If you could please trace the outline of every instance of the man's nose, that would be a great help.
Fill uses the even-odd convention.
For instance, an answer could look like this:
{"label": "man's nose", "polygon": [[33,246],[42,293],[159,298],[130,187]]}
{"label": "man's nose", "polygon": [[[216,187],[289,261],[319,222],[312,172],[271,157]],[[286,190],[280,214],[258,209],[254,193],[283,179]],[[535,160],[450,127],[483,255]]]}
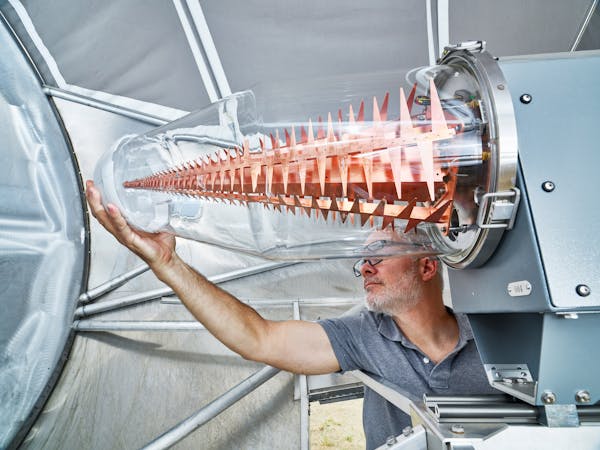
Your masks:
{"label": "man's nose", "polygon": [[377,273],[377,268],[371,264],[372,263],[368,260],[367,259],[361,267],[360,270],[362,276],[365,277],[368,275],[372,275],[376,273]]}

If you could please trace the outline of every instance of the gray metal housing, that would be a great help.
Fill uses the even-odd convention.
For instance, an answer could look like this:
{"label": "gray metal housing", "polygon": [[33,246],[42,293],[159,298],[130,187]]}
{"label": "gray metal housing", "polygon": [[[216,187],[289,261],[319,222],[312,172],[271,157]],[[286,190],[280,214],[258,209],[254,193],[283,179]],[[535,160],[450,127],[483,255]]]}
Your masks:
{"label": "gray metal housing", "polygon": [[576,400],[577,391],[588,391],[591,396],[587,404],[600,400],[600,364],[592,355],[600,337],[600,238],[597,225],[600,220],[600,201],[594,184],[600,157],[597,151],[597,125],[600,121],[598,77],[600,70],[600,52],[590,51],[574,55],[560,54],[500,60],[499,65],[503,72],[513,100],[518,131],[519,153],[518,187],[522,195],[514,229],[504,234],[498,250],[482,268],[462,271],[449,270],[454,309],[469,314],[483,361],[489,368],[501,365],[521,366],[536,383],[503,382],[489,375],[493,385],[531,403],[541,405],[544,392],[552,392],[558,404],[583,403]]}

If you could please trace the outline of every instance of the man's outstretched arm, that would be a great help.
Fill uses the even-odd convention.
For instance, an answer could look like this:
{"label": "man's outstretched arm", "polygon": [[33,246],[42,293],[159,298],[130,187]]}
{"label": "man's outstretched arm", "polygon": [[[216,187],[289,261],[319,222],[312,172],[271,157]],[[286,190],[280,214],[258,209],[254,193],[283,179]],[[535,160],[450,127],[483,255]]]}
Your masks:
{"label": "man's outstretched arm", "polygon": [[231,349],[246,359],[262,362],[282,369],[297,373],[314,374],[336,372],[340,368],[326,333],[319,324],[305,321],[286,321],[280,322],[265,320],[253,309],[212,283],[181,260],[175,251],[175,237],[167,233],[147,233],[132,229],[115,206],[110,204],[104,209],[100,194],[91,181],[87,181],[86,195],[92,214],[121,243],[143,259],[159,279],[171,287],[190,312],[218,339]]}

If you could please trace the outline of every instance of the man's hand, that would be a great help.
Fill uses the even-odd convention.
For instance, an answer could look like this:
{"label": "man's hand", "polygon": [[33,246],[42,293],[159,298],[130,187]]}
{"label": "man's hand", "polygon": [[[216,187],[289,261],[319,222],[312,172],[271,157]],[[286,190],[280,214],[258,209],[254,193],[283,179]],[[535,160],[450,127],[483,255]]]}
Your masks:
{"label": "man's hand", "polygon": [[138,230],[133,230],[126,221],[116,206],[112,204],[108,204],[106,209],[103,207],[100,193],[91,180],[86,181],[86,197],[92,214],[105,229],[115,236],[118,241],[132,251],[141,258],[154,270],[160,271],[161,268],[165,268],[171,264],[176,257],[175,250],[175,237],[167,232],[153,233],[149,233]]}

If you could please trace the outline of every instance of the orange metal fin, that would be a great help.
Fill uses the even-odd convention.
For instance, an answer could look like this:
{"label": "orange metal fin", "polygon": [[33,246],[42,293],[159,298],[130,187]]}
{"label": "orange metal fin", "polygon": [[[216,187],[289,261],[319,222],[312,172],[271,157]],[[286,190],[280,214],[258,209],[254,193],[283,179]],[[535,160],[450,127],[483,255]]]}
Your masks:
{"label": "orange metal fin", "polygon": [[255,163],[251,166],[250,171],[251,171],[252,191],[256,192],[258,182],[258,178],[260,174],[261,170],[261,167],[259,163]]}
{"label": "orange metal fin", "polygon": [[452,204],[452,200],[447,200],[431,214],[426,218],[425,217],[424,221],[427,222],[437,223],[443,216],[448,207]]}
{"label": "orange metal fin", "polygon": [[416,205],[417,200],[418,199],[414,198],[409,203],[398,215],[397,218],[400,219],[404,219],[406,220],[410,218],[413,209]]}
{"label": "orange metal fin", "polygon": [[329,209],[329,210],[334,211],[339,211],[339,209],[336,198],[334,197],[331,198],[331,203]]}
{"label": "orange metal fin", "polygon": [[388,153],[392,170],[392,174],[394,181],[395,186],[398,199],[402,198],[402,183],[401,178],[402,156],[402,147],[393,147],[388,149]]}
{"label": "orange metal fin", "polygon": [[338,163],[342,188],[343,197],[347,197],[348,175],[349,168],[348,157],[344,156],[340,156],[338,159]]}
{"label": "orange metal fin", "polygon": [[381,229],[384,230],[391,224],[393,224],[395,217],[391,216],[384,215]]}
{"label": "orange metal fin", "polygon": [[387,121],[387,115],[389,100],[389,92],[386,92],[380,111],[380,117],[382,121]]}
{"label": "orange metal fin", "polygon": [[378,104],[377,99],[376,97],[373,97],[373,122],[376,123],[381,122],[380,112]]}
{"label": "orange metal fin", "polygon": [[279,130],[276,130],[275,135],[275,143],[273,148],[275,149],[279,149],[280,147],[280,141]]}
{"label": "orange metal fin", "polygon": [[284,161],[281,166],[282,173],[282,177],[284,192],[287,196],[288,187],[289,175],[289,165],[287,161]]}
{"label": "orange metal fin", "polygon": [[373,165],[373,159],[369,156],[368,156],[361,158],[363,168],[365,181],[367,185],[368,193],[368,198],[372,198],[373,194],[372,193],[373,185],[372,181]]}
{"label": "orange metal fin", "polygon": [[431,202],[435,200],[434,183],[434,172],[433,149],[433,142],[428,140],[426,141],[418,141],[417,143],[419,150],[420,155],[423,168],[423,176],[426,181]]}
{"label": "orange metal fin", "polygon": [[415,131],[413,126],[409,108],[405,98],[404,90],[400,87],[400,135],[404,138],[409,138],[414,137]]}
{"label": "orange metal fin", "polygon": [[306,174],[307,170],[307,161],[304,159],[302,159],[298,161],[298,172],[300,180],[301,187],[301,191],[302,195],[305,195]]}
{"label": "orange metal fin", "polygon": [[355,120],[353,108],[351,104],[349,106],[349,116],[348,121],[350,124],[354,124],[355,122]]}
{"label": "orange metal fin", "polygon": [[308,133],[306,142],[309,143],[313,143],[314,141],[314,137],[312,121],[313,120],[309,119],[308,128]]}
{"label": "orange metal fin", "polygon": [[359,109],[357,121],[360,122],[364,121],[364,101],[361,101]]}
{"label": "orange metal fin", "polygon": [[409,94],[409,96],[407,102],[408,107],[409,111],[412,111],[412,108],[414,104],[416,93],[417,87],[417,83],[415,82]]}
{"label": "orange metal fin", "polygon": [[327,128],[327,141],[331,142],[335,142],[335,137],[333,129],[332,118],[331,113],[328,113]]}
{"label": "orange metal fin", "polygon": [[317,135],[317,139],[322,139],[325,137],[325,133],[323,130],[323,121],[321,116],[319,116],[318,119]]}
{"label": "orange metal fin", "polygon": [[274,168],[272,163],[268,163],[266,167],[266,194],[270,195],[272,192],[273,170]]}
{"label": "orange metal fin", "polygon": [[407,233],[415,228],[419,223],[423,221],[422,219],[410,218],[405,228],[404,233]]}
{"label": "orange metal fin", "polygon": [[296,146],[297,144],[295,132],[295,128],[292,124],[291,130],[289,147],[292,148]]}

